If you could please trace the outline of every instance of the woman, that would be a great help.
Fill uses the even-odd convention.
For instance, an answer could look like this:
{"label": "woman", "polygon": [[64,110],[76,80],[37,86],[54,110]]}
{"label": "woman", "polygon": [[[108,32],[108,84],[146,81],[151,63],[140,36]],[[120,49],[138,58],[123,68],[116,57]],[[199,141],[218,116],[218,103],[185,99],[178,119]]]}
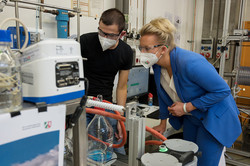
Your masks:
{"label": "woman", "polygon": [[163,18],[159,18],[153,20],[142,28],[140,32],[141,36],[139,48],[141,52],[141,62],[143,66],[147,68],[153,65],[154,75],[157,90],[160,109],[160,117],[161,121],[159,125],[153,128],[162,133],[165,131],[167,118],[172,126],[177,130],[183,127],[183,135],[184,139],[196,143],[199,147],[199,151],[202,151],[202,156],[198,158],[198,165],[205,166],[214,166],[218,165],[221,155],[224,146],[230,147],[241,133],[241,126],[238,117],[239,112],[233,98],[229,87],[225,81],[218,74],[212,65],[203,57],[199,54],[176,47],[174,41],[174,37],[175,27],[171,24],[169,20]]}

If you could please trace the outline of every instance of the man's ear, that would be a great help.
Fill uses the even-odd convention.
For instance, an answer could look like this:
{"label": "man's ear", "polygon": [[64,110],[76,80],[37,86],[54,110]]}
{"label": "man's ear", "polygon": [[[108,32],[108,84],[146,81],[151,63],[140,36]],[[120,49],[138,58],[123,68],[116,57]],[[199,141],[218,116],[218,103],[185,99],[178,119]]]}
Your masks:
{"label": "man's ear", "polygon": [[126,36],[126,31],[122,31],[120,37],[121,38],[124,36]]}

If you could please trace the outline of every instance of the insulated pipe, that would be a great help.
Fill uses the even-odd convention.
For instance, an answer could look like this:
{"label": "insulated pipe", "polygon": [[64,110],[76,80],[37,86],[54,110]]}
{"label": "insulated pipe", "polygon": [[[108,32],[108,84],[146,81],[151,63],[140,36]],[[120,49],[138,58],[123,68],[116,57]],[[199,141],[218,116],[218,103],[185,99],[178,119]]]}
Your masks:
{"label": "insulated pipe", "polygon": [[[115,115],[115,114],[99,110],[91,108],[86,108],[86,113],[96,114],[108,117],[119,120],[120,121],[121,121],[125,122],[126,118],[119,115]],[[146,131],[150,132],[153,135],[157,138],[158,138],[164,141],[168,139],[161,134],[155,130],[147,126],[146,127]]]}
{"label": "insulated pipe", "polygon": [[164,141],[168,139],[165,137],[157,131],[147,126],[146,127],[146,131],[150,132],[151,134],[160,139]]}
{"label": "insulated pipe", "polygon": [[163,142],[155,140],[148,140],[150,141],[146,141],[145,144],[148,145],[162,145],[163,143]]}
{"label": "insulated pipe", "polygon": [[[127,135],[126,132],[125,126],[123,122],[124,120],[125,122],[125,117],[123,117],[119,115],[115,115],[115,114],[104,111],[103,111],[96,109],[90,108],[86,108],[86,113],[97,114],[108,117],[119,120],[119,122],[121,126],[123,134],[124,135],[121,143],[119,144],[113,144],[112,147],[115,148],[119,148],[123,146],[126,142]],[[89,137],[97,141],[104,143],[108,146],[112,146],[108,143],[104,142],[93,136],[88,134]],[[115,112],[119,114],[119,112]]]}

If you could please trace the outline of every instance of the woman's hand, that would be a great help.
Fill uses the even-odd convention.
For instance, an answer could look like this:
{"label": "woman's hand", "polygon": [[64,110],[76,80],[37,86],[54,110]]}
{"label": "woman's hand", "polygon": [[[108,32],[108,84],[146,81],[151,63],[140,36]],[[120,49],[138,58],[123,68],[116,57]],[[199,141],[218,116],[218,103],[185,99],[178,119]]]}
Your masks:
{"label": "woman's hand", "polygon": [[178,117],[182,116],[186,114],[191,114],[188,112],[190,112],[196,109],[197,108],[193,106],[191,102],[186,103],[186,109],[187,113],[183,111],[185,110],[183,109],[184,103],[180,102],[179,102],[175,102],[175,103],[170,106],[172,107],[168,107],[168,109],[169,113],[173,115],[173,116],[177,116]]}
{"label": "woman's hand", "polygon": [[154,126],[153,129],[157,131],[162,134],[163,134],[163,133],[166,129],[166,118],[165,120],[161,120],[161,122],[158,126]]}
{"label": "woman's hand", "polygon": [[183,109],[183,107],[184,103],[180,102],[175,102],[175,103],[170,106],[172,107],[168,107],[168,111],[174,116],[180,117],[181,116],[182,116],[186,114]]}

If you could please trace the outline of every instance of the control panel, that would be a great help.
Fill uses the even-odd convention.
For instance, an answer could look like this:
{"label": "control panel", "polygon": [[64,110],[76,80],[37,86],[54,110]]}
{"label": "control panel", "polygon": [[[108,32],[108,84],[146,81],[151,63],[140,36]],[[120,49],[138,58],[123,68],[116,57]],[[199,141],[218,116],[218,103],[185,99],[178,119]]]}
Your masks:
{"label": "control panel", "polygon": [[79,67],[77,62],[65,62],[61,63],[57,63],[55,67],[56,71],[56,85],[58,88],[70,86],[74,85],[78,85],[79,83]]}
{"label": "control panel", "polygon": [[[221,48],[222,46],[222,39],[218,39],[217,44],[216,54],[216,58],[219,58],[222,54]],[[229,47],[227,46],[224,51],[225,53],[225,58],[228,59],[229,59]]]}
{"label": "control panel", "polygon": [[204,56],[206,58],[210,58],[208,59],[212,58],[213,46],[213,38],[202,38],[201,43],[201,50],[200,54]]}

